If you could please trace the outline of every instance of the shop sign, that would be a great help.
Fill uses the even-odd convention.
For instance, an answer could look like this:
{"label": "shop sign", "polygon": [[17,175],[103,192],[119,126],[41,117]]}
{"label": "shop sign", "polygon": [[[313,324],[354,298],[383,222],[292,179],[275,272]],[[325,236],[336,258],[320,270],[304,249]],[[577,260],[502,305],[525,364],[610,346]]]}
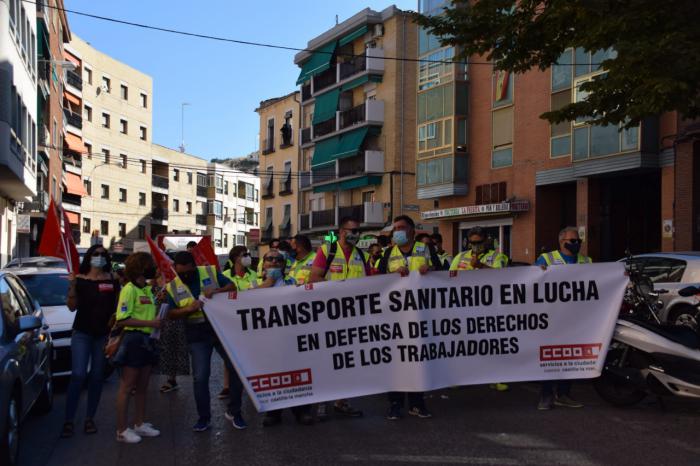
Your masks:
{"label": "shop sign", "polygon": [[529,210],[529,200],[515,200],[513,201],[500,203],[465,206],[452,208],[442,209],[423,212],[421,214],[422,219],[428,219],[463,216],[473,216],[502,213],[507,213],[524,212]]}

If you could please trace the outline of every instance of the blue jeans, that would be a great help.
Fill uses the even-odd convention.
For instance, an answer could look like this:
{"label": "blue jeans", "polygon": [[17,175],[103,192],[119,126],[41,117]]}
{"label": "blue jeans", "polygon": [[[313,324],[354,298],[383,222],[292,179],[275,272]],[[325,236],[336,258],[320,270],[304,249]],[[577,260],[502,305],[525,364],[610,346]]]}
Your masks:
{"label": "blue jeans", "polygon": [[214,349],[218,352],[223,360],[228,371],[230,392],[228,411],[234,415],[241,413],[243,388],[242,384],[226,353],[209,323],[187,325],[186,332],[192,367],[194,395],[199,418],[205,420],[211,420],[211,412],[209,382],[211,370],[211,357]]}
{"label": "blue jeans", "polygon": [[[92,336],[74,329],[71,341],[71,353],[72,363],[70,384],[67,391],[65,420],[72,422],[75,416],[82,388],[87,380],[88,384],[87,418],[94,418],[101,396],[103,384],[106,360],[104,353],[104,347],[106,343],[106,336]],[[88,365],[91,369],[88,375]]]}
{"label": "blue jeans", "polygon": [[541,391],[541,397],[567,396],[569,396],[572,384],[571,380],[562,380],[560,381],[546,381],[542,382]]}

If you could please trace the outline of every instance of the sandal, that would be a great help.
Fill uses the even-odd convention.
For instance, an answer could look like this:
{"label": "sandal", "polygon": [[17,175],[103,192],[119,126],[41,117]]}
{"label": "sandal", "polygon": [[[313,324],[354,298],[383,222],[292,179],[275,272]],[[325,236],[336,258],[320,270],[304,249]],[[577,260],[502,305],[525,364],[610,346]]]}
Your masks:
{"label": "sandal", "polygon": [[84,425],[84,433],[87,434],[93,434],[97,433],[97,428],[95,422],[91,419],[86,419]]}
{"label": "sandal", "polygon": [[180,389],[179,388],[179,386],[175,380],[168,380],[161,386],[160,391],[162,393],[166,393]]}
{"label": "sandal", "polygon": [[60,436],[62,438],[69,438],[73,436],[74,434],[74,426],[73,422],[66,421],[63,425],[63,427]]}

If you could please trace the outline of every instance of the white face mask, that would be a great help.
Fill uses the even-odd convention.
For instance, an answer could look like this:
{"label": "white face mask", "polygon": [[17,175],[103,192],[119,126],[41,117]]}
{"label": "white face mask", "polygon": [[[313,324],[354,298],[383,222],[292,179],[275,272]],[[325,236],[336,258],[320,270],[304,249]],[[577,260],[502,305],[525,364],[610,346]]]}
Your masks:
{"label": "white face mask", "polygon": [[249,267],[252,263],[252,259],[248,254],[247,256],[243,256],[241,259],[241,265],[244,267]]}

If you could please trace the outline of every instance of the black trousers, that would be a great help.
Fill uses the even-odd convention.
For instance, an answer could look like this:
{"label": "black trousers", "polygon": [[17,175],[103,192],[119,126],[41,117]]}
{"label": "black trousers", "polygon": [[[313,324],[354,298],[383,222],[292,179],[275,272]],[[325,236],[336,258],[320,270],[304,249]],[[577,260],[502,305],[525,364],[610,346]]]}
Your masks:
{"label": "black trousers", "polygon": [[388,397],[389,400],[392,405],[398,405],[403,408],[406,395],[408,398],[409,409],[415,407],[424,407],[425,405],[423,392],[389,392]]}

